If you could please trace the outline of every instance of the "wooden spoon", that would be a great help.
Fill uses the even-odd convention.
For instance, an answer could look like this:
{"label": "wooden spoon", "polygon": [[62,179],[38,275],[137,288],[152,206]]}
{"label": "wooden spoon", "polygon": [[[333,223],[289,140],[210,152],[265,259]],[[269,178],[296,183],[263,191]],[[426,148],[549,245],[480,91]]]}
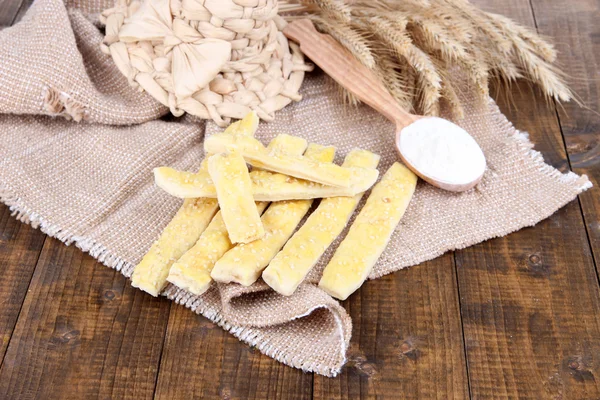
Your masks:
{"label": "wooden spoon", "polygon": [[[309,19],[301,19],[288,24],[283,32],[290,39],[300,44],[301,50],[315,63],[342,86],[362,101],[382,114],[396,125],[395,140],[396,148],[404,164],[424,180],[437,187],[450,191],[459,192],[471,189],[480,181],[485,170],[485,158],[480,148],[473,138],[463,129],[449,121],[435,117],[427,117],[410,114],[400,106],[368,68],[364,66],[348,51],[329,35],[319,33]],[[454,139],[449,141],[449,146],[433,146],[415,151],[415,141],[423,140],[424,135],[439,135],[436,130]],[[436,164],[436,168],[432,168],[431,164]],[[457,146],[452,143],[462,143]],[[469,158],[464,156],[471,153]]]}

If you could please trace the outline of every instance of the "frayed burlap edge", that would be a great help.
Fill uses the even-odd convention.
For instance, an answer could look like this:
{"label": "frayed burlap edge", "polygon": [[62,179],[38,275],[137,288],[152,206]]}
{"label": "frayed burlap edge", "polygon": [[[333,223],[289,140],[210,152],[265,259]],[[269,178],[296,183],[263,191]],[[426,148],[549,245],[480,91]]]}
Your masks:
{"label": "frayed burlap edge", "polygon": [[[329,377],[336,377],[346,362],[346,352],[350,337],[344,337],[343,322],[336,313],[331,313],[336,321],[337,331],[340,337],[340,353],[341,359],[338,365],[332,368],[307,360],[301,355],[294,356],[290,353],[284,353],[282,349],[272,347],[271,343],[262,339],[261,331],[252,328],[235,326],[228,322],[220,312],[206,308],[202,308],[200,298],[170,284],[161,294],[178,304],[182,305],[194,312],[205,317],[242,341],[256,348],[262,353],[282,363],[302,370],[307,373],[314,372]],[[28,207],[22,200],[13,194],[8,188],[0,186],[0,201],[8,206],[12,216],[21,222],[40,230],[48,236],[58,239],[67,246],[73,244],[106,266],[116,270],[130,280],[135,265],[115,255],[102,244],[93,239],[77,235],[56,225]],[[323,306],[316,306],[301,315],[297,315],[294,319],[305,317],[317,310],[327,308]]]}

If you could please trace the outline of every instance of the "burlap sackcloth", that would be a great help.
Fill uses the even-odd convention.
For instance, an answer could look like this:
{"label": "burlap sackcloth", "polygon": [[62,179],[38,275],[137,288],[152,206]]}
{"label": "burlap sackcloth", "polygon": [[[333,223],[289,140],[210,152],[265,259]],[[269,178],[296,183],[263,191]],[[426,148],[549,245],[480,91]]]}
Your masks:
{"label": "burlap sackcloth", "polygon": [[[0,199],[11,207],[18,218],[69,244],[73,243],[108,266],[129,277],[134,267],[182,203],[154,186],[151,168],[164,165],[186,170],[196,170],[203,156],[204,124],[186,119],[156,120],[168,111],[148,96],[131,88],[110,59],[99,50],[102,36],[93,22],[101,10],[112,5],[110,1],[83,0],[65,5],[59,0],[37,0],[21,23],[0,32],[0,160]],[[523,134],[514,129],[491,100],[487,106],[467,106],[466,119],[460,123],[475,137],[487,156],[488,169],[481,183],[468,193],[454,194],[420,183],[406,213],[387,248],[371,274],[370,279],[431,259],[449,250],[461,248],[532,225],[547,217],[591,186],[587,177],[561,173],[545,163]],[[290,366],[333,377],[343,366],[351,332],[351,320],[342,307],[313,284],[330,256],[329,252],[297,292],[288,298],[277,295],[261,283],[243,289],[236,285],[214,286],[204,295],[197,297],[171,286],[164,294],[208,318],[266,354]],[[272,124],[261,123],[257,137],[266,142],[278,132],[295,134],[317,143],[335,145],[338,149],[338,162],[353,147],[368,149],[382,156],[380,171],[385,171],[395,159],[391,124],[366,106],[347,110],[321,75],[308,76],[302,90],[304,100],[279,112]],[[83,117],[84,123],[68,121],[65,117]],[[220,130],[210,123],[205,128],[210,133]]]}

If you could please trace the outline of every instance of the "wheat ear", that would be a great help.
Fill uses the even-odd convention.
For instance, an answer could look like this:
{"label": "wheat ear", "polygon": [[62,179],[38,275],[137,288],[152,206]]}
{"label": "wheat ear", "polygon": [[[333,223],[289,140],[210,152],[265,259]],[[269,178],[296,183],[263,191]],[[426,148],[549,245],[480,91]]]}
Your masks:
{"label": "wheat ear", "polygon": [[363,35],[350,27],[336,20],[327,20],[318,16],[311,16],[311,18],[318,28],[324,31],[332,36],[342,44],[347,49],[364,65],[370,69],[373,69],[375,65],[375,60],[368,43],[365,39]]}
{"label": "wheat ear", "polygon": [[420,49],[414,45],[407,33],[395,30],[388,21],[380,17],[372,17],[368,21],[371,32],[382,40],[385,45],[391,49],[395,53],[397,57],[405,59],[411,67],[415,69],[419,74],[419,81],[421,85],[421,107],[424,113],[428,114],[434,113],[437,107],[436,105],[440,97],[441,79],[432,61],[428,55]]}

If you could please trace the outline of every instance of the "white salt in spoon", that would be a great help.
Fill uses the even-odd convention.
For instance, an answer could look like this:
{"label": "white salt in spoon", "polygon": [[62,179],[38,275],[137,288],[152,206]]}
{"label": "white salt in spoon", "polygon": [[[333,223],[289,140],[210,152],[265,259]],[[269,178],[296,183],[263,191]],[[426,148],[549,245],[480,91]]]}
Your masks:
{"label": "white salt in spoon", "polygon": [[480,181],[485,171],[486,163],[482,150],[476,142],[465,130],[451,122],[441,118],[419,116],[408,113],[400,106],[371,72],[357,60],[331,36],[319,33],[309,19],[302,19],[288,24],[283,33],[292,40],[299,43],[302,51],[314,62],[343,87],[396,124],[396,148],[404,164],[420,177],[434,186],[450,191],[459,192],[471,189]]}

